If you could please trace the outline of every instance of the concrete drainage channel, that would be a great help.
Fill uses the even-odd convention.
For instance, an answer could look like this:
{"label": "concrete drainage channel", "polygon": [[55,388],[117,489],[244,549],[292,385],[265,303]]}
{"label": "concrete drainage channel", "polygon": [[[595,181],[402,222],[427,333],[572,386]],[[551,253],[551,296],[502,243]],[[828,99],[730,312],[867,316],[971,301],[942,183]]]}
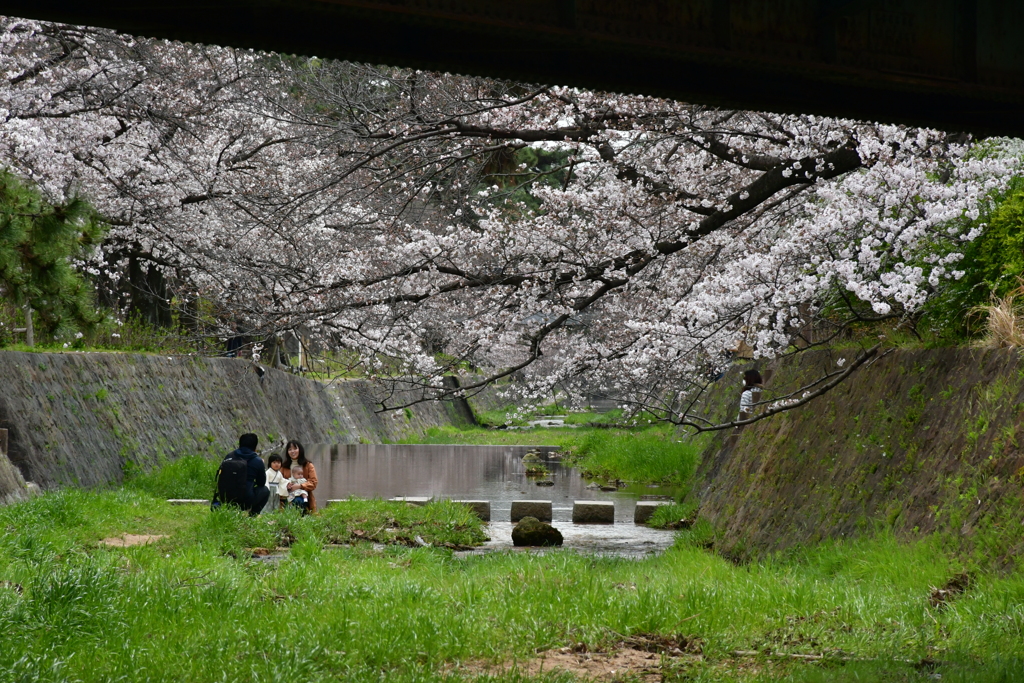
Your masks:
{"label": "concrete drainage channel", "polygon": [[[575,501],[572,510],[572,524],[615,524],[615,503],[608,501]],[[553,522],[553,503],[549,500],[518,500],[512,502],[510,522],[516,523],[526,517],[532,517],[544,522]],[[635,504],[633,519],[635,524],[645,524],[659,506],[670,504],[670,501],[640,501]],[[491,522],[491,502],[484,500],[453,500],[453,502],[465,505],[484,522]],[[433,497],[393,497],[390,501],[422,506],[432,501]],[[168,499],[168,503],[175,505],[209,505],[211,501],[202,499]],[[344,504],[349,499],[326,500],[325,507],[335,504]]]}

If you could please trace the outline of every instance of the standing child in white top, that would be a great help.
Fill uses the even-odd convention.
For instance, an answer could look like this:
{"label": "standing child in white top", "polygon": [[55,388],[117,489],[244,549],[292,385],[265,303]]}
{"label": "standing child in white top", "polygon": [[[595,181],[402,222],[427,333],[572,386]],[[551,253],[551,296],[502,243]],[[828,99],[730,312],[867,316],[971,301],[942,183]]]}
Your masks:
{"label": "standing child in white top", "polygon": [[270,496],[263,512],[269,512],[280,508],[288,497],[287,482],[288,481],[280,471],[283,464],[283,457],[277,454],[271,454],[267,460],[268,468],[266,471],[266,485],[270,491]]}

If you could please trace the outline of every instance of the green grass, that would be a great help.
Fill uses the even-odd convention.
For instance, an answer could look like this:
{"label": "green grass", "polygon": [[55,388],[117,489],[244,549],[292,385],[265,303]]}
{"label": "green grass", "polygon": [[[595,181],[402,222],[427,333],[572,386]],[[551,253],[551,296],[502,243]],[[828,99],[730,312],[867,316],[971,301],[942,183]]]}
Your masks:
{"label": "green grass", "polygon": [[[1024,572],[978,573],[970,589],[943,608],[929,606],[929,591],[963,568],[936,537],[907,545],[887,536],[796,551],[741,567],[700,548],[695,527],[664,555],[642,561],[591,557],[558,550],[541,555],[512,552],[458,558],[445,548],[413,548],[398,542],[383,547],[359,540],[354,530],[375,533],[378,526],[392,524],[430,541],[474,522],[454,505],[419,509],[372,501],[334,505],[319,517],[300,517],[287,510],[266,518],[172,506],[144,492],[124,490],[103,492],[61,491],[0,510],[0,623],[6,635],[0,665],[7,681],[335,681],[440,681],[459,661],[524,662],[542,651],[570,646],[591,651],[612,647],[633,634],[682,635],[702,643],[703,658],[666,658],[666,680],[927,681],[938,672],[944,681],[1014,681],[1024,677]],[[98,540],[127,532],[169,534],[155,545],[107,549]],[[245,549],[287,538],[292,552],[278,564],[254,561]],[[832,654],[833,661],[821,664],[773,658],[769,653]],[[737,650],[762,652],[760,657],[732,657]],[[349,540],[348,547],[330,547],[330,540]],[[528,680],[510,673],[491,680]]]}
{"label": "green grass", "polygon": [[673,429],[666,427],[651,427],[645,429],[625,430],[593,429],[584,431],[573,452],[572,461],[589,477],[644,482],[656,482],[685,485],[690,483],[697,466],[702,448],[697,442],[680,438]]}
{"label": "green grass", "polygon": [[565,414],[564,421],[566,425],[611,425],[618,424],[623,418],[623,410],[616,409],[603,413],[586,412],[576,413]]}
{"label": "green grass", "polygon": [[451,426],[429,427],[423,434],[412,436],[399,440],[398,443],[409,444],[455,444],[478,445],[565,445],[574,443],[578,436],[578,430],[562,429],[496,430],[481,428],[462,428]]}
{"label": "green grass", "polygon": [[125,488],[148,493],[159,498],[210,499],[215,491],[215,477],[218,465],[218,461],[199,455],[190,455],[162,465],[147,473],[134,469],[125,472]]}
{"label": "green grass", "polygon": [[526,420],[515,416],[516,411],[515,406],[510,405],[503,408],[484,411],[477,411],[476,416],[477,420],[481,425],[495,427],[505,425],[509,426],[526,424]]}
{"label": "green grass", "polygon": [[82,336],[77,336],[73,328],[66,329],[62,334],[55,336],[43,334],[41,328],[36,330],[36,341],[34,346],[26,346],[23,333],[13,334],[11,329],[24,327],[24,312],[7,301],[0,299],[0,349],[15,351],[44,353],[57,352],[112,352],[168,354],[181,355],[199,353],[216,354],[223,350],[215,335],[200,338],[178,326],[164,327],[153,325],[136,316],[121,320],[119,313],[101,308],[102,318],[92,330],[82,329]]}
{"label": "green grass", "polygon": [[552,404],[543,406],[525,413],[520,413],[514,405],[508,405],[502,408],[485,411],[477,411],[476,416],[478,421],[482,426],[493,428],[504,426],[525,426],[528,420],[541,419],[552,416],[559,416],[566,425],[601,425],[616,424],[622,419],[623,411],[618,409],[603,413],[589,412],[572,412],[563,407]]}
{"label": "green grass", "polygon": [[687,486],[697,466],[703,442],[678,435],[671,426],[657,425],[644,428],[624,429],[594,428],[545,428],[526,430],[491,430],[479,428],[463,429],[452,427],[430,428],[425,434],[405,439],[400,443],[532,445],[558,445],[568,457],[567,462],[580,468],[587,477],[610,480],[617,479],[649,483],[662,483]]}
{"label": "green grass", "polygon": [[334,504],[315,517],[303,519],[306,523],[316,525],[326,540],[333,543],[345,543],[363,541],[417,545],[417,540],[445,547],[465,547],[478,545],[488,539],[479,519],[465,506],[447,501],[436,501],[422,507],[374,500],[351,499],[343,502]]}
{"label": "green grass", "polygon": [[647,525],[656,528],[665,528],[677,523],[684,519],[694,522],[697,512],[697,504],[693,502],[687,502],[660,506],[654,511]]}

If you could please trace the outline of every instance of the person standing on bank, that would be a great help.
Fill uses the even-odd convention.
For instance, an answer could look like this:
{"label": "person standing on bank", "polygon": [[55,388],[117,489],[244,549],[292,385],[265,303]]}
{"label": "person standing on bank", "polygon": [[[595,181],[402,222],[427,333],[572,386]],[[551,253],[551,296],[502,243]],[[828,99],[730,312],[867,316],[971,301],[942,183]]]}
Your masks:
{"label": "person standing on bank", "polygon": [[748,420],[753,415],[753,406],[760,402],[763,385],[763,380],[759,372],[755,369],[748,369],[744,374],[744,384],[741,395],[738,421]]}
{"label": "person standing on bank", "polygon": [[285,478],[291,478],[291,468],[293,463],[301,467],[305,481],[300,484],[288,483],[288,490],[291,491],[296,488],[300,488],[308,493],[308,507],[303,508],[303,513],[312,512],[316,510],[315,498],[313,493],[318,483],[316,472],[313,464],[306,459],[303,447],[300,442],[293,440],[288,442],[285,448],[284,465],[281,471]]}

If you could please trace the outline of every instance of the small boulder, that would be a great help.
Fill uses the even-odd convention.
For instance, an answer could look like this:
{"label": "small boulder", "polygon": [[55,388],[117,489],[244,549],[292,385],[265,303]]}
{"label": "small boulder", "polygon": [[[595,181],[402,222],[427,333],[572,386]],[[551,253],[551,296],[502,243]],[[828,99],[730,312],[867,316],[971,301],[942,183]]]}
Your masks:
{"label": "small boulder", "polygon": [[536,484],[538,486],[554,486],[555,482],[552,480],[543,480],[541,481],[537,481]]}
{"label": "small boulder", "polygon": [[524,517],[515,527],[512,532],[513,545],[517,547],[558,546],[563,545],[563,536],[556,528],[533,517]]}

